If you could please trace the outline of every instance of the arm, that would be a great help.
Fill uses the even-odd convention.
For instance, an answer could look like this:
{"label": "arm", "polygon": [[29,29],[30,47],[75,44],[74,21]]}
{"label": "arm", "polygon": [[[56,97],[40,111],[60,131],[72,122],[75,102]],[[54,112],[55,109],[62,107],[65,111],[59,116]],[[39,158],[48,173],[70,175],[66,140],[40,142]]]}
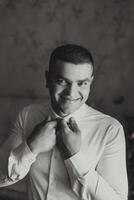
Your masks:
{"label": "arm", "polygon": [[86,200],[90,199],[90,195],[96,200],[127,200],[128,186],[127,179],[126,166],[125,143],[124,133],[122,128],[123,127],[120,126],[116,127],[112,127],[111,131],[108,133],[111,137],[107,143],[104,150],[103,154],[96,168],[97,169],[88,169],[88,163],[86,163],[86,159],[84,159],[84,155],[80,152],[76,154],[70,158],[64,161],[67,168],[70,177],[71,183],[72,188],[75,193],[83,199]]}
{"label": "arm", "polygon": [[24,109],[19,115],[19,116],[15,124],[13,131],[12,130],[13,133],[6,142],[1,149],[1,154],[0,159],[4,161],[1,165],[0,167],[1,173],[0,182],[0,186],[6,186],[14,183],[22,179],[28,173],[33,162],[35,162],[37,155],[42,152],[46,152],[51,150],[54,146],[56,142],[55,129],[57,122],[56,120],[50,120],[47,118],[40,123],[38,124],[34,127],[34,121],[32,121],[32,118],[30,119],[34,129],[33,130],[30,135],[26,139],[25,126],[27,122],[28,112],[28,111]]}
{"label": "arm", "polygon": [[0,148],[0,187],[7,186],[12,184],[18,181],[24,177],[28,172],[32,163],[35,161],[35,157],[36,157],[30,150],[27,145],[24,139],[24,124],[26,116],[26,112],[25,109],[19,114],[18,118],[15,123],[10,136],[8,138],[5,143],[2,144]]}

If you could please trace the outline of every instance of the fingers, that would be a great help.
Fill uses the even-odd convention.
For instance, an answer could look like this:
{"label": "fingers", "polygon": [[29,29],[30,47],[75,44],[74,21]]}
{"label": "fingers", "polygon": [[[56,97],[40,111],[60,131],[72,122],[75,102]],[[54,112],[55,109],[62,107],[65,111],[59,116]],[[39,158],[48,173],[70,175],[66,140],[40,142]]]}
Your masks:
{"label": "fingers", "polygon": [[47,125],[52,128],[56,128],[57,124],[57,120],[56,119],[54,120],[49,121],[48,120]]}
{"label": "fingers", "polygon": [[70,130],[67,123],[64,119],[59,119],[61,120],[58,120],[56,128],[56,135],[59,136],[60,134],[60,132],[69,133],[70,131]]}
{"label": "fingers", "polygon": [[74,118],[72,116],[69,120],[69,122],[67,122],[63,119],[58,122],[56,130],[58,131],[63,130],[66,132],[70,132],[70,130],[76,133],[79,133],[80,131],[78,126]]}
{"label": "fingers", "polygon": [[46,127],[51,128],[51,129],[55,128],[57,124],[56,120],[51,120],[51,117],[49,116],[47,116],[44,120],[35,126],[33,131],[31,135],[36,135],[42,130]]}
{"label": "fingers", "polygon": [[60,122],[60,128],[68,132],[69,131],[70,131],[68,124],[63,118]]}
{"label": "fingers", "polygon": [[72,116],[69,120],[70,129],[74,132],[77,133],[81,132],[80,131],[76,122],[74,118]]}

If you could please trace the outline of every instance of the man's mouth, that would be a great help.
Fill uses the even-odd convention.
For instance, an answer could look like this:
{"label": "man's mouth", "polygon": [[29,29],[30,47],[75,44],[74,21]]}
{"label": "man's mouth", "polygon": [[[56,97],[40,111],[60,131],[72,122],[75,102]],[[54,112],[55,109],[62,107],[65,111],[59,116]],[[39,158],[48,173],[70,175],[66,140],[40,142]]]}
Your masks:
{"label": "man's mouth", "polygon": [[68,102],[73,103],[77,101],[82,100],[82,98],[81,97],[75,98],[68,97],[64,96],[61,96],[61,99],[64,101]]}

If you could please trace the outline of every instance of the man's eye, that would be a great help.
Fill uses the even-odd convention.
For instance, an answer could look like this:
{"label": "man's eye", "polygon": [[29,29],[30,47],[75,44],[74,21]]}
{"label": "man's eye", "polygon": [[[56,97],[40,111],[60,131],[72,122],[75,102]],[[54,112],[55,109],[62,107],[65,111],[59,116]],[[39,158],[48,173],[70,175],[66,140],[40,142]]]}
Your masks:
{"label": "man's eye", "polygon": [[86,86],[90,83],[87,81],[82,81],[84,82],[80,82],[79,81],[78,86]]}
{"label": "man's eye", "polygon": [[63,86],[67,84],[65,80],[61,79],[57,79],[56,82],[57,84],[62,85],[63,85]]}

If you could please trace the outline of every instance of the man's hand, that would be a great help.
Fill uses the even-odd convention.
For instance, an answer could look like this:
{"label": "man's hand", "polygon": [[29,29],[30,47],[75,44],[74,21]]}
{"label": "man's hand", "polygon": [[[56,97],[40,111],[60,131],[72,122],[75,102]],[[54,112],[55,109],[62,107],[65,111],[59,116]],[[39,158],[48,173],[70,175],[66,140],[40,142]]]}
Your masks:
{"label": "man's hand", "polygon": [[64,119],[59,122],[57,128],[56,132],[57,138],[57,144],[60,151],[64,159],[66,159],[72,156],[78,152],[79,152],[81,144],[81,133],[77,125],[76,121],[72,118],[70,118],[68,124]]}
{"label": "man's hand", "polygon": [[57,125],[57,121],[55,120],[51,120],[50,122],[48,117],[47,119],[42,122],[36,126],[30,136],[28,137],[27,142],[28,145],[33,153],[37,154],[37,155],[42,152],[46,152],[51,150],[54,146],[56,144],[56,140],[55,129]]}

